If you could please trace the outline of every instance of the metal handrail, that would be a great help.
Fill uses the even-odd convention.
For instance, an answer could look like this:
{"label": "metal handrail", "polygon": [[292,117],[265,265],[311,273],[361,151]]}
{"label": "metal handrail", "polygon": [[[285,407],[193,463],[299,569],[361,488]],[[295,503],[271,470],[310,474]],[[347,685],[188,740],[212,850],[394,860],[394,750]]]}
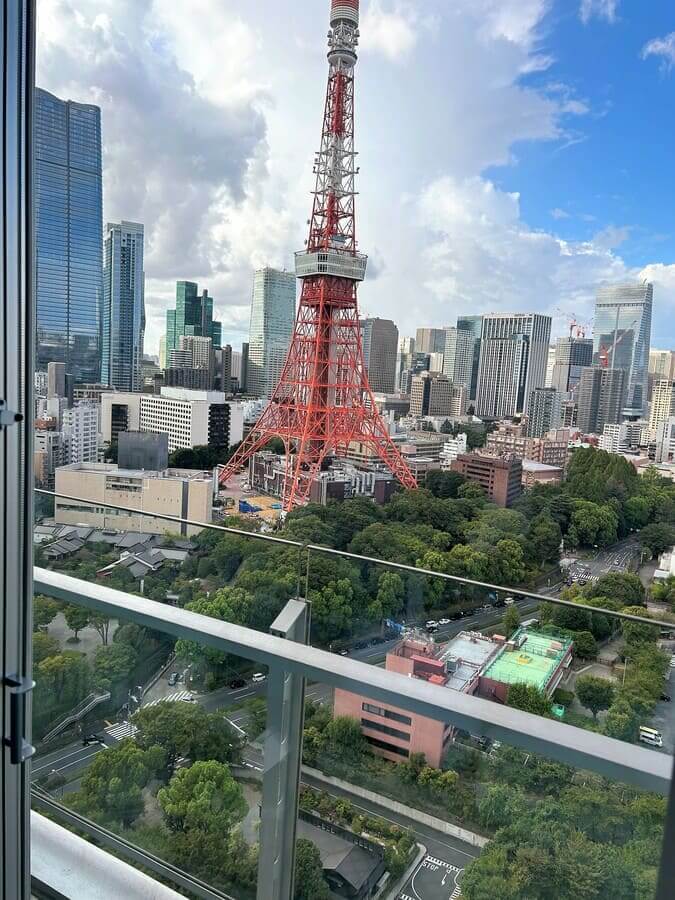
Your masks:
{"label": "metal handrail", "polygon": [[326,554],[406,572],[440,579],[450,582],[505,593],[514,593],[541,602],[599,614],[611,618],[675,630],[675,623],[659,619],[642,617],[566,600],[530,591],[521,587],[514,587],[485,582],[364,555],[316,544],[304,543],[290,539],[252,532],[213,523],[207,523],[163,513],[150,512],[120,505],[94,501],[41,489],[35,489],[35,493],[91,505],[98,505],[139,516],[178,523],[191,527],[215,531],[296,548],[301,550]]}
{"label": "metal handrail", "polygon": [[513,708],[444,688],[308,646],[189,611],[36,567],[34,571],[35,590],[59,600],[96,610],[114,618],[124,619],[231,654],[245,657],[275,669],[301,675],[309,679],[379,700],[432,719],[452,724],[471,733],[478,733],[601,775],[664,794],[668,793],[672,776],[672,759],[666,755],[559,722],[542,718]]}

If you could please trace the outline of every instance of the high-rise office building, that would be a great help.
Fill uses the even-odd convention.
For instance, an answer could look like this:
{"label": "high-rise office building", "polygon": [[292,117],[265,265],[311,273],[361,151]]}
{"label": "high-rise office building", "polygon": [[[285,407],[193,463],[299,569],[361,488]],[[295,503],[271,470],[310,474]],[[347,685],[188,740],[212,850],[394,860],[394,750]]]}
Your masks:
{"label": "high-rise office building", "polygon": [[650,349],[649,356],[649,374],[655,376],[655,378],[661,378],[673,381],[675,380],[675,352],[671,350],[666,350]]}
{"label": "high-rise office building", "polygon": [[368,318],[361,321],[364,362],[371,388],[374,392],[393,393],[396,388],[396,372],[398,340],[398,329],[394,322],[390,320],[377,318]]}
{"label": "high-rise office building", "polygon": [[165,371],[165,386],[211,391],[214,387],[215,355],[210,337],[205,337],[189,335],[181,335],[179,339],[179,348],[170,351],[168,365]]}
{"label": "high-rise office building", "polygon": [[166,317],[166,340],[165,345],[166,363],[169,363],[171,350],[179,349],[179,340],[181,336],[188,336],[207,337],[211,338],[214,349],[220,349],[222,337],[222,323],[213,320],[213,300],[205,288],[200,295],[196,283],[184,281],[178,281],[176,285],[176,307],[172,310],[167,310]]}
{"label": "high-rise office building", "polygon": [[471,388],[474,354],[475,340],[472,333],[466,330],[448,326],[445,330],[446,337],[443,361],[443,372],[454,384],[463,386],[468,394]]}
{"label": "high-rise office building", "polygon": [[246,390],[261,397],[270,397],[280,378],[292,338],[296,311],[296,275],[292,273],[267,267],[255,272],[251,310]]}
{"label": "high-rise office building", "polygon": [[623,370],[626,374],[624,416],[641,417],[645,410],[648,393],[648,375],[653,295],[653,285],[647,282],[609,285],[598,290],[595,310],[593,363],[607,368]]}
{"label": "high-rise office building", "polygon": [[99,405],[95,403],[83,402],[69,409],[64,410],[62,418],[62,429],[63,463],[67,464],[83,462],[96,462],[98,457],[99,434]]}
{"label": "high-rise office building", "polygon": [[240,389],[245,394],[248,390],[247,383],[248,385],[249,357],[249,348],[250,350],[249,342],[243,342],[242,344],[240,368]]}
{"label": "high-rise office building", "polygon": [[478,372],[479,368],[482,326],[483,316],[460,316],[457,320],[457,329],[470,333],[473,338],[473,356],[471,378],[471,383],[468,389],[468,396],[471,401],[475,401],[477,394]]}
{"label": "high-rise office building", "polygon": [[556,354],[556,349],[554,345],[550,345],[548,350],[545,381],[543,387],[552,387],[553,371]]}
{"label": "high-rise office building", "polygon": [[453,408],[453,390],[452,382],[444,375],[425,372],[418,375],[413,376],[411,380],[410,403],[410,415],[419,417],[426,416],[451,416]]}
{"label": "high-rise office building", "polygon": [[437,353],[444,353],[445,345],[445,330],[441,328],[418,328],[416,333],[415,344],[415,351],[419,353],[424,353],[428,354]]}
{"label": "high-rise office building", "polygon": [[101,382],[120,390],[140,390],[142,386],[141,370],[143,355],[145,324],[144,281],[144,229],[142,224],[123,221],[119,223],[108,223],[106,227],[104,251]]}
{"label": "high-rise office building", "polygon": [[601,434],[605,424],[613,424],[621,421],[624,403],[627,374],[623,369],[612,369],[598,366],[582,368],[577,394],[577,427],[584,433]]}
{"label": "high-rise office building", "polygon": [[102,243],[103,228],[102,208],[101,118],[99,106],[64,101],[41,89],[35,91],[34,135],[35,143],[35,265],[37,341],[36,368],[44,370],[51,361],[63,362],[76,383],[99,382],[101,369]]}
{"label": "high-rise office building", "polygon": [[553,388],[535,388],[531,393],[528,408],[527,437],[541,437],[549,431],[559,428],[561,424],[561,394]]}
{"label": "high-rise office building", "polygon": [[491,314],[483,318],[476,404],[477,415],[489,418],[504,418],[526,413],[531,393],[536,387],[544,387],[551,325],[550,317],[537,314]]}
{"label": "high-rise office building", "polygon": [[593,339],[570,337],[559,337],[555,346],[555,358],[552,375],[551,386],[562,394],[568,394],[576,390],[579,380],[582,368],[592,366],[593,352]]}
{"label": "high-rise office building", "polygon": [[654,382],[650,406],[649,427],[650,433],[654,434],[659,426],[669,418],[675,415],[675,382],[664,378],[660,378]]}

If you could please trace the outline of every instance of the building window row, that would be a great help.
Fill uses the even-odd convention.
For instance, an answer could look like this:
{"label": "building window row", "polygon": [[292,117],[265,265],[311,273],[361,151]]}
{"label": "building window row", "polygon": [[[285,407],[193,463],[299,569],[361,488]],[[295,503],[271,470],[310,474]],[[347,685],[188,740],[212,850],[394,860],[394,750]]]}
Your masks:
{"label": "building window row", "polygon": [[387,726],[375,721],[362,718],[361,723],[362,727],[379,732],[406,742],[410,742],[410,734],[394,728]]}
{"label": "building window row", "polygon": [[384,751],[398,755],[405,758],[409,758],[409,750],[372,737],[366,735],[366,741],[373,746]]}
{"label": "building window row", "polygon": [[412,722],[411,717],[365,702],[362,705],[362,710],[369,713],[381,716],[385,718],[410,726]]}

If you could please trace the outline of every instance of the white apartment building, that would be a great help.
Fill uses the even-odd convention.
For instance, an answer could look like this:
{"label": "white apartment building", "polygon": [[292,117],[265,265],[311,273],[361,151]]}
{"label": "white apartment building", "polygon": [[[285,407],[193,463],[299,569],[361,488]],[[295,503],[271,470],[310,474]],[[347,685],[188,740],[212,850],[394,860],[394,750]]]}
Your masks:
{"label": "white apartment building", "polygon": [[63,440],[63,462],[67,464],[78,463],[92,463],[97,461],[99,446],[99,408],[97,404],[84,402],[63,411],[61,428]]}
{"label": "white apartment building", "polygon": [[449,438],[441,450],[440,457],[441,467],[443,471],[450,471],[452,463],[459,455],[467,452],[467,437],[466,433],[460,433],[454,438]]}
{"label": "white apartment building", "polygon": [[652,396],[650,406],[649,428],[652,435],[656,434],[658,427],[670,417],[675,415],[675,382],[666,378],[659,378],[654,381],[652,391]]}
{"label": "white apartment building", "polygon": [[101,406],[101,431],[103,440],[107,443],[113,442],[120,431],[137,431],[167,434],[169,439],[169,452],[182,448],[190,448],[207,445],[228,447],[243,439],[244,409],[242,404],[226,400],[223,392],[163,387],[160,395],[117,392],[103,395]]}
{"label": "white apartment building", "polygon": [[656,436],[656,450],[655,461],[658,463],[670,463],[675,462],[675,417],[669,417],[666,421],[660,424],[657,429]]}
{"label": "white apartment building", "polygon": [[645,424],[637,422],[628,422],[613,424],[604,424],[603,433],[600,437],[598,443],[599,449],[614,453],[629,453],[636,450],[642,442]]}

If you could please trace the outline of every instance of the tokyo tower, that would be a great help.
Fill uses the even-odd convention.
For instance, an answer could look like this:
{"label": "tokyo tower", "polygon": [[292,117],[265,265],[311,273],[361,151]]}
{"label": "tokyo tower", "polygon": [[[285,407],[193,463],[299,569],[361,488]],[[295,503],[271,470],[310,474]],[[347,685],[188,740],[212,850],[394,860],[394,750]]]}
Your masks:
{"label": "tokyo tower", "polygon": [[307,502],[313,481],[327,459],[345,455],[352,442],[359,442],[384,464],[405,487],[416,488],[415,478],[391,439],[387,427],[378,413],[365,371],[357,302],[357,285],[364,280],[368,258],[357,250],[355,208],[354,96],[354,71],[357,59],[359,0],[331,0],[328,62],[329,72],[320,149],[314,160],[316,185],[306,249],[296,254],[296,276],[303,281],[300,302],[288,355],[278,384],[261,417],[226,467],[221,470],[219,483],[223,484],[274,437],[282,438],[287,456],[282,499],[286,510]]}

